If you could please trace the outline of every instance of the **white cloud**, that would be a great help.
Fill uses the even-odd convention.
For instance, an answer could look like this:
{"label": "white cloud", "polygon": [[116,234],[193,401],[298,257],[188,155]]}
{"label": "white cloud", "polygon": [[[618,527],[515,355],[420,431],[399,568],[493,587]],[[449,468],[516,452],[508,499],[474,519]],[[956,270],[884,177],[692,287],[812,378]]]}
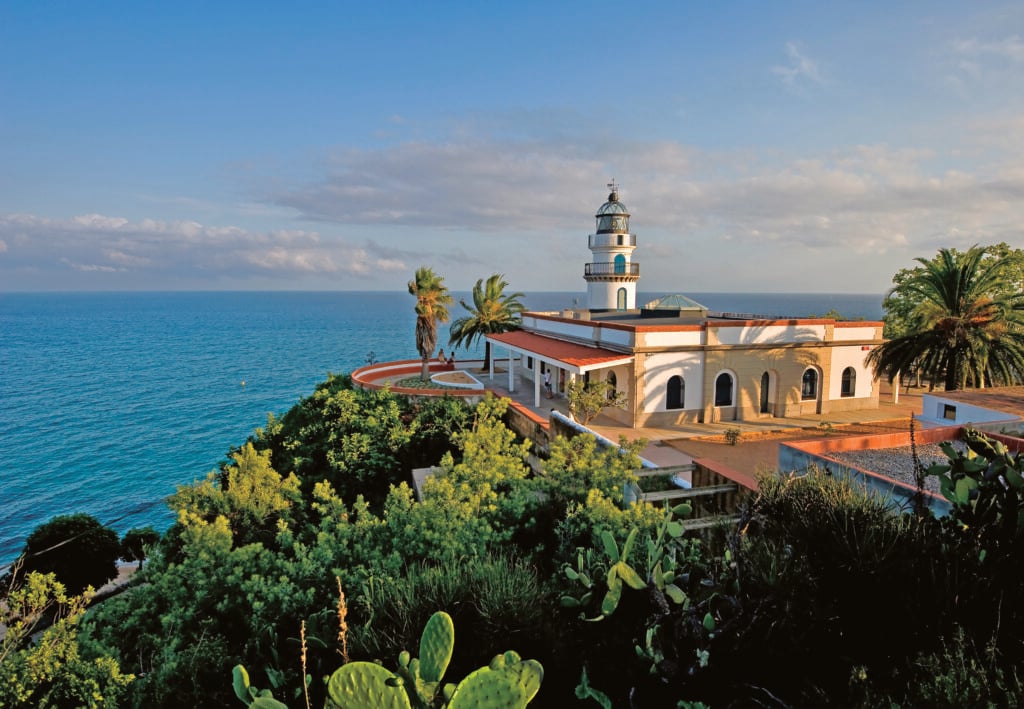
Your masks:
{"label": "white cloud", "polygon": [[796,42],[787,42],[785,46],[786,53],[789,61],[787,65],[778,65],[771,67],[771,71],[782,79],[783,83],[790,89],[800,88],[808,83],[819,85],[824,85],[826,82],[816,62],[803,53]]}
{"label": "white cloud", "polygon": [[63,257],[60,262],[67,265],[76,271],[87,272],[114,273],[120,270],[125,270],[114,267],[108,265],[76,263]]}
{"label": "white cloud", "polygon": [[1024,63],[1024,42],[1017,34],[999,39],[986,41],[975,38],[953,40],[953,49],[956,53],[971,56],[991,55],[1014,63]]}
{"label": "white cloud", "polygon": [[965,101],[976,111],[979,104],[989,103],[993,106],[1012,107],[1021,105],[1019,97],[1024,86],[1024,74],[1021,70],[1024,63],[1024,42],[1018,34],[1000,38],[983,40],[976,37],[956,39],[949,43],[945,60],[946,68],[945,82],[954,90],[956,96]]}
{"label": "white cloud", "polygon": [[[1020,239],[1015,224],[1024,223],[1024,171],[1011,155],[978,165],[971,149],[960,166],[952,155],[925,148],[892,148],[882,145],[857,145],[810,157],[702,152],[685,145],[668,142],[524,142],[476,139],[465,142],[401,144],[381,149],[337,152],[323,181],[267,197],[277,203],[290,205],[304,218],[347,224],[387,225],[405,229],[411,238],[417,229],[449,230],[447,257],[452,263],[502,263],[506,257],[472,235],[492,233],[499,242],[510,233],[586,233],[606,181],[613,175],[623,176],[621,194],[633,213],[633,229],[647,234],[644,244],[655,255],[671,253],[676,244],[721,239],[743,244],[770,244],[858,253],[919,249],[925,255],[939,236],[950,238],[949,226],[960,228],[957,246],[981,238]],[[975,143],[991,153],[1001,124],[975,126],[964,146]],[[463,233],[468,242],[462,255],[453,247]],[[1002,133],[1002,140],[1018,140],[1018,132]],[[557,245],[544,246],[553,254]]]}
{"label": "white cloud", "polygon": [[301,279],[311,274],[364,276],[407,269],[407,263],[393,253],[379,257],[372,251],[340,237],[327,238],[316,232],[293,230],[253,232],[234,226],[211,226],[192,221],[129,220],[124,218],[90,214],[63,219],[32,215],[18,214],[0,217],[1,254],[0,267],[12,272],[57,274],[68,269],[80,273],[107,274],[130,274],[143,279],[152,276],[149,286],[203,277],[242,280],[255,277],[277,279],[287,288],[290,279]]}
{"label": "white cloud", "polygon": [[[0,216],[0,276],[18,268],[21,272],[113,274],[107,287],[117,288],[117,277],[133,275],[152,287],[170,287],[188,277],[210,284],[259,282],[260,287],[402,287],[413,267],[426,262],[451,275],[452,287],[463,287],[492,272],[504,272],[519,290],[580,288],[586,238],[610,177],[617,176],[641,246],[637,253],[647,275],[662,272],[678,291],[678,275],[699,262],[759,262],[770,273],[764,284],[745,283],[744,289],[775,287],[784,280],[805,287],[805,274],[814,274],[820,289],[831,284],[813,264],[856,262],[878,269],[870,285],[855,268],[840,275],[852,290],[884,287],[893,271],[940,247],[1004,241],[1020,244],[1024,212],[1024,116],[1009,112],[962,125],[959,143],[939,149],[861,144],[801,155],[753,151],[707,151],[674,141],[610,140],[603,137],[522,141],[475,137],[335,151],[325,162],[321,179],[264,194],[269,205],[286,205],[300,220],[321,222],[321,230],[294,228],[255,231],[229,224],[138,219],[92,214],[64,219],[24,214]],[[714,270],[703,268],[704,289],[730,289],[730,285],[712,285]]]}

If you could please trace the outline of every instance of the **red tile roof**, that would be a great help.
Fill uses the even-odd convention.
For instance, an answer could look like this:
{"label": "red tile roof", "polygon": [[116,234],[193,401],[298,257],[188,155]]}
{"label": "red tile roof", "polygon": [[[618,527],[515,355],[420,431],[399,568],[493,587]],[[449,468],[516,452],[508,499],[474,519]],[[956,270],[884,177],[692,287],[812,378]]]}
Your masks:
{"label": "red tile roof", "polygon": [[497,343],[506,344],[540,358],[557,361],[573,369],[584,371],[613,363],[628,363],[634,359],[631,354],[577,344],[518,330],[510,332],[488,335],[487,339]]}

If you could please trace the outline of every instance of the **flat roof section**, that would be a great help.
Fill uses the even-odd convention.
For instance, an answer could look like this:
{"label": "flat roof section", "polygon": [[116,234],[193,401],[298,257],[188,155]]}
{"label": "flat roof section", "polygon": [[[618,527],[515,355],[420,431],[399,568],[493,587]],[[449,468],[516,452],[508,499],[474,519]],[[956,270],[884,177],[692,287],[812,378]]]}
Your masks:
{"label": "flat roof section", "polygon": [[972,405],[1005,413],[1020,418],[1024,418],[1024,386],[1011,386],[1007,387],[992,387],[984,389],[970,389],[951,391],[936,390],[926,393],[937,398],[963,402]]}
{"label": "flat roof section", "polygon": [[561,363],[565,369],[579,373],[615,365],[631,363],[634,359],[632,355],[601,348],[586,346],[519,330],[510,332],[487,335],[487,339],[525,353],[538,359]]}

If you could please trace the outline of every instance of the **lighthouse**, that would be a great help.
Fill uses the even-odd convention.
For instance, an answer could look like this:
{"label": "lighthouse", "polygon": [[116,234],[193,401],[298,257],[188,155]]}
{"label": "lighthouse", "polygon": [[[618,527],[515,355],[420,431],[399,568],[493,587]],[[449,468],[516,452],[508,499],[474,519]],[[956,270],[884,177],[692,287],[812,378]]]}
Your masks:
{"label": "lighthouse", "polygon": [[618,188],[614,180],[608,184],[610,191],[607,201],[596,212],[596,233],[589,235],[589,248],[592,253],[592,262],[585,265],[584,278],[587,282],[589,306],[590,310],[628,310],[636,308],[636,284],[639,278],[639,264],[632,261],[632,254],[636,246],[635,235],[629,233],[629,213],[625,205],[619,201]]}

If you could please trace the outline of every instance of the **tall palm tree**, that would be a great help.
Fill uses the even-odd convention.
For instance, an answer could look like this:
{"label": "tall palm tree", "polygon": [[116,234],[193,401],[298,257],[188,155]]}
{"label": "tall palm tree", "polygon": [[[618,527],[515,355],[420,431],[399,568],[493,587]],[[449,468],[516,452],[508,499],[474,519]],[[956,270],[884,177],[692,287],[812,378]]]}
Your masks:
{"label": "tall palm tree", "polygon": [[437,342],[437,324],[449,321],[448,306],[452,304],[453,300],[441,277],[435,274],[430,267],[422,266],[416,270],[414,279],[408,282],[408,292],[417,298],[415,310],[417,316],[415,329],[416,347],[422,359],[421,377],[425,380],[429,379],[429,360],[433,355]]}
{"label": "tall palm tree", "polygon": [[[460,304],[469,314],[454,320],[451,325],[449,343],[454,346],[471,346],[477,339],[487,335],[518,329],[521,324],[521,313],[526,309],[519,299],[524,297],[524,293],[505,294],[504,290],[508,285],[502,274],[492,274],[484,284],[483,279],[478,279],[472,291],[473,306],[468,305],[464,300],[460,300]],[[485,339],[485,354],[483,369],[489,369],[491,354],[491,343]]]}
{"label": "tall palm tree", "polygon": [[963,388],[969,384],[982,387],[987,381],[1011,385],[1024,379],[1024,297],[1007,276],[1020,266],[1019,255],[991,257],[987,248],[974,246],[962,253],[949,249],[941,249],[933,260],[916,259],[922,266],[914,269],[889,293],[914,304],[904,334],[891,339],[871,352],[867,358],[879,374],[885,373],[891,382],[899,372],[918,368],[933,381],[944,380],[946,391]]}

